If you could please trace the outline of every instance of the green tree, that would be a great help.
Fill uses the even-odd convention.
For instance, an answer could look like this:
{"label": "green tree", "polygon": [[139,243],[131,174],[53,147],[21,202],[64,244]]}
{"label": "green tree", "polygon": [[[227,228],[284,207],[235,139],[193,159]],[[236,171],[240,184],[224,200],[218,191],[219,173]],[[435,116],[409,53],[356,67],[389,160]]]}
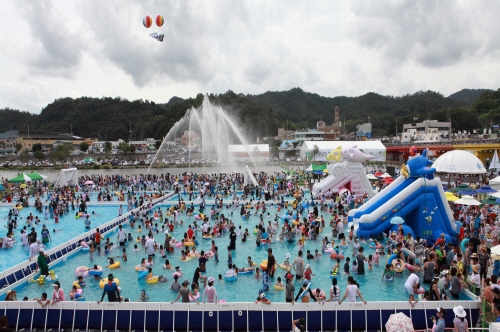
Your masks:
{"label": "green tree", "polygon": [[[131,152],[131,145],[125,142],[120,142],[118,146],[118,150],[125,154]],[[135,150],[135,147],[134,148]]]}
{"label": "green tree", "polygon": [[70,155],[71,151],[73,150],[72,146],[60,145],[58,145],[56,149],[52,149],[49,153],[48,155],[50,159],[55,160],[63,161],[67,159]]}
{"label": "green tree", "polygon": [[41,151],[43,150],[42,144],[40,143],[35,143],[34,145],[33,143],[32,152]]}
{"label": "green tree", "polygon": [[79,147],[82,152],[87,152],[90,146],[89,145],[87,142],[84,142],[80,143]]}
{"label": "green tree", "polygon": [[156,140],[155,143],[155,149],[158,150],[159,150],[160,146],[161,146],[162,142],[161,140]]}
{"label": "green tree", "polygon": [[45,154],[40,150],[38,150],[34,152],[34,157],[38,159],[43,159],[45,158]]}
{"label": "green tree", "polygon": [[299,143],[298,141],[294,141],[293,143],[292,141],[292,144],[294,148],[295,149],[296,149]]}
{"label": "green tree", "polygon": [[105,153],[109,153],[110,152],[112,148],[112,144],[110,142],[106,141],[104,145],[104,151]]}
{"label": "green tree", "polygon": [[17,143],[15,146],[17,152],[20,152],[22,148],[22,144],[21,143]]}

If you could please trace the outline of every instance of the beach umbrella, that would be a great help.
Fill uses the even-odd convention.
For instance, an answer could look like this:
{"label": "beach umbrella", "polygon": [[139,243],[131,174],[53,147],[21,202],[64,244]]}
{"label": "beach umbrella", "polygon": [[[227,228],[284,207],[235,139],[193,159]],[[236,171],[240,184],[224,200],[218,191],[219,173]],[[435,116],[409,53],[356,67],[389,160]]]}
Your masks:
{"label": "beach umbrella", "polygon": [[500,192],[496,192],[496,193],[491,194],[491,196],[495,197],[496,198],[500,198]]}
{"label": "beach umbrella", "polygon": [[382,174],[378,177],[385,178],[392,178],[392,176],[391,175],[387,173],[384,173]]}
{"label": "beach umbrella", "polygon": [[13,183],[32,182],[32,180],[27,174],[23,173],[22,173],[17,176],[9,180],[8,181],[8,182]]}
{"label": "beach umbrella", "polygon": [[370,174],[367,175],[367,178],[370,180],[378,180],[378,178],[374,175],[370,173]]}
{"label": "beach umbrella", "polygon": [[458,200],[459,198],[452,193],[450,192],[445,192],[445,196],[447,200],[448,201],[449,201],[453,202]]}
{"label": "beach umbrella", "polygon": [[496,246],[491,248],[491,254],[500,255],[500,245],[498,245]]}
{"label": "beach umbrella", "polygon": [[489,197],[481,201],[482,204],[491,205],[500,205],[500,199],[496,199],[495,197],[489,196]]}
{"label": "beach umbrella", "polygon": [[313,171],[313,174],[318,175],[322,175],[323,173],[323,171],[321,170],[317,170]]}
{"label": "beach umbrella", "polygon": [[499,190],[500,190],[500,176],[498,176],[493,179],[489,180],[489,186],[494,189]]}
{"label": "beach umbrella", "polygon": [[20,189],[21,188],[23,189],[27,187],[27,184],[24,183],[20,185]]}
{"label": "beach umbrella", "polygon": [[469,187],[467,184],[463,183],[456,186],[456,187],[450,190],[451,192],[456,193],[460,192],[461,191],[473,191],[473,188]]}
{"label": "beach umbrella", "polygon": [[500,163],[498,155],[496,148],[490,164],[489,169],[489,170],[493,170],[500,169]]}
{"label": "beach umbrella", "polygon": [[379,171],[374,174],[376,177],[380,177],[382,174],[383,173]]}
{"label": "beach umbrella", "polygon": [[389,332],[414,332],[414,330],[412,322],[410,318],[403,313],[401,312],[400,312],[395,314],[391,314],[386,324],[385,323],[386,331]]}
{"label": "beach umbrella", "polygon": [[461,197],[463,198],[458,199],[453,203],[463,205],[474,206],[481,205],[481,202],[478,201],[471,196],[467,195],[465,195]]}
{"label": "beach umbrella", "polygon": [[494,193],[498,191],[499,190],[496,190],[487,185],[486,185],[484,186],[483,186],[476,190],[477,193]]}
{"label": "beach umbrella", "polygon": [[405,223],[405,220],[402,218],[398,216],[394,217],[390,220],[391,225],[392,224],[401,224]]}
{"label": "beach umbrella", "polygon": [[473,190],[468,190],[466,191],[459,191],[458,194],[461,195],[466,195],[473,196],[477,194],[477,192]]}

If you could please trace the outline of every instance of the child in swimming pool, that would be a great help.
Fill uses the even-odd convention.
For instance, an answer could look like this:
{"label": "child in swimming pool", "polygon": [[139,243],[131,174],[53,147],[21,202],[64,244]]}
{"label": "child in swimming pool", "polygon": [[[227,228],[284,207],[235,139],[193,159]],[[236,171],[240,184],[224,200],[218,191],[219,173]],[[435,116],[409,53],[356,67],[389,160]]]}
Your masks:
{"label": "child in swimming pool", "polygon": [[260,269],[257,267],[255,270],[255,276],[254,274],[255,279],[260,279]]}
{"label": "child in swimming pool", "polygon": [[357,262],[357,260],[353,260],[353,265],[351,267],[351,272],[356,273],[357,273],[358,269]]}
{"label": "child in swimming pool", "polygon": [[185,259],[186,261],[186,257],[187,258],[184,250],[181,250],[181,258],[180,259],[184,261]]}
{"label": "child in swimming pool", "polygon": [[248,255],[247,259],[247,263],[248,267],[253,267],[253,263],[250,255],[249,257]]}
{"label": "child in swimming pool", "polygon": [[350,274],[350,257],[346,257],[346,261],[344,265],[344,273],[346,274]]}
{"label": "child in swimming pool", "polygon": [[413,308],[416,303],[418,303],[418,300],[415,300],[414,296],[415,295],[411,294],[409,296],[409,301],[408,301],[412,308]]}
{"label": "child in swimming pool", "polygon": [[375,265],[379,265],[380,256],[379,255],[379,250],[377,249],[376,248],[375,253],[373,256],[373,262]]}
{"label": "child in swimming pool", "polygon": [[122,259],[125,263],[127,261],[127,257],[126,250],[124,247],[122,250]]}
{"label": "child in swimming pool", "polygon": [[172,269],[172,268],[168,259],[165,261],[165,264],[163,266],[164,269]]}
{"label": "child in swimming pool", "polygon": [[148,269],[148,274],[146,278],[147,279],[152,279],[153,277],[152,269],[150,266]]}
{"label": "child in swimming pool", "polygon": [[392,269],[392,265],[390,264],[386,264],[386,266],[384,270],[384,272],[382,276],[382,280],[384,280],[384,276],[386,281],[392,281],[394,277],[394,271]]}
{"label": "child in swimming pool", "polygon": [[134,246],[134,252],[138,252],[140,250],[137,245],[136,243]]}
{"label": "child in swimming pool", "polygon": [[373,264],[374,266],[372,255],[369,255],[368,260],[368,270],[372,270]]}
{"label": "child in swimming pool", "polygon": [[282,280],[281,277],[278,277],[277,280],[277,284],[276,282],[275,286],[280,287],[285,287],[283,283],[282,284]]}

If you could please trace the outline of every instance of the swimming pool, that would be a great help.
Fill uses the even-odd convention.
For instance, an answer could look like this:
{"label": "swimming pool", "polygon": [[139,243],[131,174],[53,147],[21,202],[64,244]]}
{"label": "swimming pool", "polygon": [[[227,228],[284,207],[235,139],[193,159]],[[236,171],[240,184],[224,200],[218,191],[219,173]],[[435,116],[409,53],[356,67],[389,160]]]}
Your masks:
{"label": "swimming pool", "polygon": [[[121,281],[122,295],[133,301],[138,301],[141,289],[145,289],[151,302],[172,301],[178,293],[170,290],[173,270],[163,270],[164,259],[156,258],[152,274],[167,276],[167,283],[146,284],[145,280],[138,280],[135,268],[146,255],[143,250],[137,252],[133,251],[134,242],[127,246],[128,262],[121,262],[119,269],[105,269],[104,274],[112,273]],[[361,292],[367,301],[405,301],[408,297],[404,291],[403,285],[408,275],[408,271],[391,283],[381,282],[382,269],[388,258],[382,258],[379,266],[375,266],[372,272],[367,270],[364,276],[353,275],[360,285]],[[258,217],[252,217],[248,222],[239,217],[239,209],[224,209],[220,211],[234,221],[237,227],[248,228],[252,236],[247,243],[242,244],[240,238],[237,242],[236,250],[233,254],[233,262],[239,267],[246,266],[247,256],[251,256],[253,261],[258,264],[267,257],[267,246],[256,247],[252,230],[258,222]],[[256,298],[262,282],[251,276],[240,276],[236,282],[216,281],[215,285],[219,298],[231,302],[253,302]],[[62,287],[67,294],[76,278],[74,272],[77,267],[83,265],[90,266],[94,264],[107,266],[106,256],[99,256],[90,261],[88,253],[77,252],[65,261],[51,267],[59,277]],[[310,264],[313,271],[312,288],[320,288],[327,292],[331,285],[329,274],[334,263],[326,253],[319,261],[304,261]],[[212,258],[207,265],[207,275],[216,278],[227,270],[227,247],[229,243],[228,235],[214,240],[219,248],[219,261],[217,265]],[[181,267],[184,275],[180,280],[192,280],[197,263],[196,258],[186,262],[180,261],[180,250],[176,249],[175,254],[168,255],[171,265]],[[51,292],[50,282],[40,286],[36,283],[25,283],[17,288],[18,298],[39,296],[43,292]],[[297,255],[296,245],[285,242],[275,242],[270,245],[279,264],[284,260],[286,253],[291,253],[291,262]],[[87,285],[83,291],[87,301],[98,301],[102,293],[97,280],[87,277]],[[272,288],[265,293],[272,302],[285,302],[285,291],[277,291]],[[181,216],[185,223],[183,227],[177,227],[173,233],[173,237],[180,239],[190,223],[195,222],[193,217],[190,221],[186,215]],[[307,249],[314,253],[315,248],[321,251],[321,240],[305,242],[304,257]],[[211,240],[199,239],[198,251],[211,249]],[[331,240],[331,227],[326,219],[326,227],[320,238],[326,236]],[[339,282],[342,295],[347,285],[346,276],[342,276]],[[126,231],[131,233],[134,238],[143,234],[126,226]],[[121,249],[115,249],[109,256],[121,257]],[[161,233],[156,236],[159,243],[163,243],[165,235]],[[366,257],[374,252],[364,244]],[[278,269],[274,277],[283,276],[284,270]],[[270,216],[276,215],[276,208],[269,207]],[[110,233],[111,241],[116,243],[116,233]],[[471,300],[463,292],[460,300]],[[345,249],[345,254],[352,255],[352,249]],[[168,207],[160,204],[163,211]],[[297,293],[300,285],[295,283]]]}
{"label": "swimming pool", "polygon": [[[19,263],[28,259],[28,251],[23,250],[21,242],[19,238],[21,231],[26,224],[29,233],[33,226],[38,234],[37,239],[41,239],[40,232],[44,223],[51,232],[51,239],[53,240],[45,245],[49,249],[57,246],[85,232],[84,222],[84,218],[75,219],[76,210],[61,216],[57,225],[52,218],[46,222],[44,219],[44,214],[36,212],[35,208],[32,206],[21,210],[18,219],[18,227],[14,230],[16,242],[12,249],[1,249],[3,254],[0,263],[0,272]],[[94,229],[104,223],[118,216],[118,205],[90,204],[87,209],[90,214],[94,213],[91,217],[91,229]],[[26,218],[31,212],[34,216],[38,216],[41,221],[38,225],[27,226],[26,222]],[[12,207],[0,206],[0,220],[5,220],[6,225],[10,208]],[[123,211],[126,212],[126,206]],[[55,228],[56,232],[52,232]]]}

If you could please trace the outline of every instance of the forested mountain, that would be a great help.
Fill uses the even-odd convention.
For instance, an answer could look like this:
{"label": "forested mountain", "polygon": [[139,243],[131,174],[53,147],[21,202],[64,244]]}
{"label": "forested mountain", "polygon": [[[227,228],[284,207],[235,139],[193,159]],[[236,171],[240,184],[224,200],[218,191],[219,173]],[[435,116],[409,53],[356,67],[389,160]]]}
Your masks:
{"label": "forested mountain", "polygon": [[478,99],[482,93],[487,91],[491,91],[493,90],[485,89],[463,89],[459,91],[454,93],[447,97],[447,98],[463,102],[470,105]]}
{"label": "forested mountain", "polygon": [[[451,118],[454,129],[470,131],[500,123],[500,90],[484,90],[475,100],[473,96],[480,90],[463,90],[446,98],[437,92],[429,91],[420,91],[410,95],[398,96],[383,96],[372,92],[356,97],[342,96],[331,98],[303,91],[299,87],[288,91],[278,92],[269,92],[259,95],[251,95],[237,94],[230,90],[222,94],[209,96],[211,102],[221,106],[237,120],[252,142],[258,137],[275,136],[278,128],[287,125],[289,129],[313,128],[318,120],[322,119],[328,124],[333,123],[333,109],[339,105],[341,120],[347,131],[353,132],[357,124],[369,121],[373,123],[373,132],[375,136],[393,135],[396,131],[396,122],[401,133],[403,123],[411,123],[415,117],[419,122],[428,118],[446,122]],[[180,119],[190,107],[200,107],[204,95],[199,94],[194,98],[185,99],[174,97],[166,104],[157,104],[153,101],[143,100],[130,101],[123,98],[93,98],[87,97],[57,99],[45,107],[39,115],[10,109],[0,109],[0,133],[9,130],[27,130],[29,125],[30,131],[48,131],[71,132],[76,135],[104,140],[128,139],[131,135],[133,140],[151,137],[159,139],[165,136],[174,123]],[[463,100],[474,100],[471,104]]]}

